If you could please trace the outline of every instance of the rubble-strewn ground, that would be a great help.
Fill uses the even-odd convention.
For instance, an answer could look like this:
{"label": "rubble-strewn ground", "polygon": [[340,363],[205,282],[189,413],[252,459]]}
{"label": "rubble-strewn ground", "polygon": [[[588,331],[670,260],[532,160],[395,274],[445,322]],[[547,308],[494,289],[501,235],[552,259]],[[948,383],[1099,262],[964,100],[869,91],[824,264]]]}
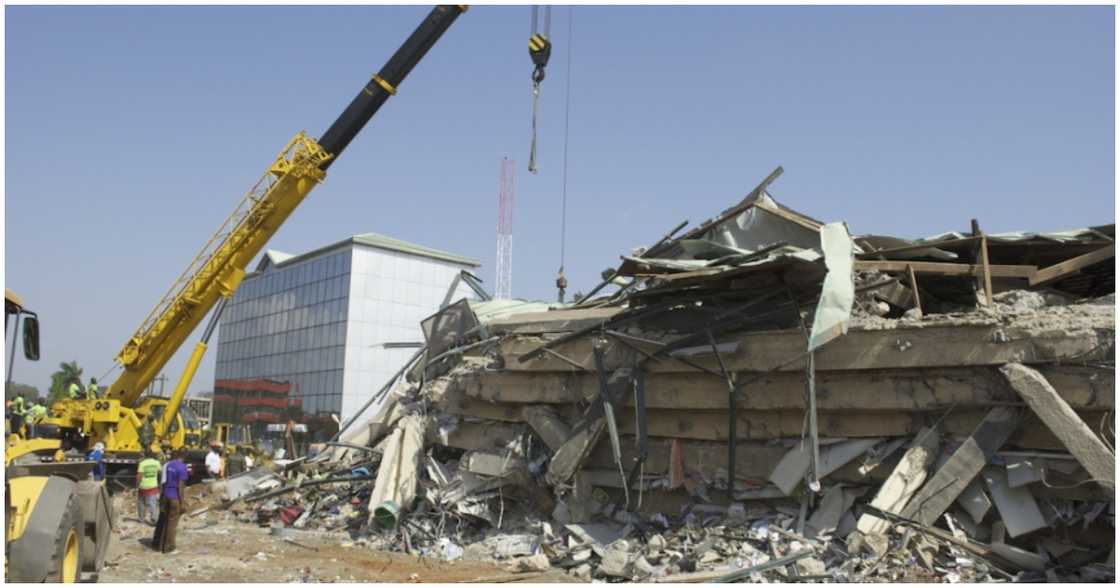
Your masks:
{"label": "rubble-strewn ground", "polygon": [[180,524],[177,544],[179,553],[170,555],[156,553],[147,547],[153,528],[136,520],[135,498],[129,494],[116,496],[117,526],[104,568],[99,578],[101,582],[380,582],[400,583],[511,582],[569,582],[574,580],[560,572],[513,574],[498,564],[478,561],[445,562],[433,557],[419,557],[373,549],[363,542],[353,542],[346,534],[302,533],[293,543],[273,535],[270,528],[240,522],[227,513],[207,513],[194,517],[184,516]]}

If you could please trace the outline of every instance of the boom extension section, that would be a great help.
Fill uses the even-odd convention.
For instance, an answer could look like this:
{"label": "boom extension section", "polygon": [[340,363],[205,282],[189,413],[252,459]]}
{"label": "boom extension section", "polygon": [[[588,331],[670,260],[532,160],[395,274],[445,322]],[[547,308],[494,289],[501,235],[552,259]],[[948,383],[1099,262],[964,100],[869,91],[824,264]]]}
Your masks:
{"label": "boom extension section", "polygon": [[382,68],[370,79],[318,142],[301,132],[288,143],[254,187],[244,196],[236,208],[179,277],[116,356],[123,369],[121,375],[108,388],[107,397],[125,407],[134,406],[143,392],[219,299],[232,297],[245,273],[246,267],[312,189],[324,179],[326,171],[369,120],[396,90],[411,70],[466,8],[462,6],[436,6]]}

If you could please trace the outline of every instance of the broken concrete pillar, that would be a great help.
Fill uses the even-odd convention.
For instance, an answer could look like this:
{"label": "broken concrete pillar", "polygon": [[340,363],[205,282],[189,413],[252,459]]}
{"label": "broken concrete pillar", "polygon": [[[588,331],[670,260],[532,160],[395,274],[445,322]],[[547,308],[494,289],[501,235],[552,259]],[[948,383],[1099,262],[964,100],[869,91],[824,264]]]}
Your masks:
{"label": "broken concrete pillar", "polygon": [[384,452],[373,491],[370,496],[369,507],[371,524],[376,518],[383,526],[390,526],[395,523],[401,511],[409,506],[415,496],[424,440],[424,421],[420,415],[412,414],[401,419],[384,446]]}
{"label": "broken concrete pillar", "polygon": [[523,418],[535,432],[553,452],[557,452],[571,436],[571,430],[559,417],[554,411],[542,406],[530,406],[523,409]]}
{"label": "broken concrete pillar", "polygon": [[1024,399],[1031,409],[1047,426],[1098,483],[1110,489],[1115,489],[1115,455],[1086,424],[1038,371],[1021,364],[1011,363],[1000,368],[1011,387]]}
{"label": "broken concrete pillar", "polygon": [[547,484],[554,486],[566,483],[582,465],[587,456],[594,447],[606,426],[605,418],[599,417],[574,433],[560,448],[552,458],[545,479]]}
{"label": "broken concrete pillar", "polygon": [[[929,466],[936,457],[940,448],[940,433],[937,427],[923,429],[916,437],[912,447],[908,450],[888,478],[880,487],[878,492],[870,504],[880,510],[894,514],[899,514],[926,480]],[[857,529],[864,533],[885,533],[890,526],[889,522],[869,514],[863,514],[857,524]]]}
{"label": "broken concrete pillar", "polygon": [[956,499],[1018,427],[1022,414],[1020,409],[1000,406],[991,410],[970,436],[937,471],[913,497],[900,516],[918,521],[926,525],[932,525]]}
{"label": "broken concrete pillar", "polygon": [[477,475],[502,478],[516,484],[527,482],[527,465],[523,459],[511,455],[509,451],[502,453],[473,451],[465,453],[460,461],[461,469]]}

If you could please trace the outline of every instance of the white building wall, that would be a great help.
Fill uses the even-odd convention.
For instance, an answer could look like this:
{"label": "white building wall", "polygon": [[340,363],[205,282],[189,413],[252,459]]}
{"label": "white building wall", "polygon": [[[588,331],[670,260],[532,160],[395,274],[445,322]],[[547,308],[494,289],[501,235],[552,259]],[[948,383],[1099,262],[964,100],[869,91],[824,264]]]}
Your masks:
{"label": "white building wall", "polygon": [[[341,418],[344,422],[362,407],[416,352],[417,348],[385,349],[385,343],[424,343],[420,321],[437,311],[452,282],[461,270],[472,270],[472,266],[355,244],[352,257]],[[452,301],[465,297],[474,298],[473,291],[465,284],[461,283]],[[359,423],[373,416],[381,406],[377,402],[354,422]]]}

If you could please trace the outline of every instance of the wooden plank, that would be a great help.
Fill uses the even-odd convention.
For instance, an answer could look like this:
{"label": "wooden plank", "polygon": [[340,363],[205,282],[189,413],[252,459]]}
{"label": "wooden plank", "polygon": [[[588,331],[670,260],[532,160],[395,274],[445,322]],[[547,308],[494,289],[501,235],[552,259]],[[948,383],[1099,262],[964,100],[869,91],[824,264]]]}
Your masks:
{"label": "wooden plank", "polygon": [[[907,272],[911,265],[916,273],[921,273],[948,276],[983,276],[984,268],[982,264],[974,264],[939,262],[896,261],[868,260],[855,260],[853,269],[860,271]],[[1019,278],[1030,279],[1037,271],[1037,266],[1029,265],[988,265],[990,277],[1005,278]]]}
{"label": "wooden plank", "polygon": [[957,498],[964,489],[980,472],[991,457],[1007,440],[1021,421],[1021,410],[1007,407],[998,407],[991,410],[969,437],[911,500],[900,516],[929,525],[933,524]]}
{"label": "wooden plank", "polygon": [[714,226],[738,215],[755,204],[757,197],[764,192],[767,187],[783,173],[783,168],[779,165],[741,201],[736,205],[724,211],[716,217],[708,220],[693,228],[682,235],[658,246],[651,247],[643,256],[654,256],[668,248],[678,241],[693,238],[702,234]]}
{"label": "wooden plank", "polygon": [[912,264],[907,264],[907,271],[909,284],[913,294],[913,307],[917,309],[919,318],[923,315],[923,313],[916,276]]}
{"label": "wooden plank", "polygon": [[[823,371],[999,365],[1017,361],[1025,364],[1052,363],[1075,357],[1082,361],[1108,357],[1108,351],[1097,338],[1056,330],[1034,331],[996,324],[958,324],[942,326],[932,325],[909,329],[873,330],[852,329],[846,336],[818,350],[815,357],[816,369]],[[799,329],[740,334],[738,351],[724,356],[729,370],[765,372],[778,367],[781,371],[804,372],[805,360],[789,361],[804,353],[804,337]],[[506,371],[571,371],[571,367],[554,357],[540,356],[525,362],[518,361],[518,357],[537,348],[542,342],[540,338],[512,337],[500,343]],[[582,337],[557,345],[556,350],[588,370],[594,367],[590,338]],[[652,372],[685,372],[696,373],[696,369],[678,361],[667,359],[658,363],[648,363],[646,369]],[[605,356],[607,368],[623,365],[623,356],[618,346],[614,346]],[[691,360],[714,372],[719,368],[712,356],[699,356]],[[656,346],[633,343],[650,352],[656,351]],[[1109,320],[1101,329],[1114,329],[1114,321]]]}
{"label": "wooden plank", "polygon": [[981,272],[978,279],[984,295],[984,304],[989,307],[994,303],[991,278],[992,280],[992,267],[989,262],[989,254],[987,237],[981,234],[980,249],[980,258]]}
{"label": "wooden plank", "polygon": [[1027,403],[1031,409],[1062,442],[1069,451],[1098,482],[1107,487],[1115,488],[1115,455],[1060,396],[1041,373],[1020,364],[1010,364],[1000,369],[1011,386]]}
{"label": "wooden plank", "polygon": [[[928,249],[936,249],[946,245],[956,245],[979,239],[971,236],[957,239],[953,239],[930,243],[915,244],[885,249],[870,250],[859,256],[869,258],[878,257],[884,255],[923,250]],[[857,237],[856,241],[861,241]]]}
{"label": "wooden plank", "polygon": [[765,211],[778,217],[801,226],[812,231],[819,231],[822,225],[805,217],[799,215],[782,209],[761,199],[755,203],[755,208]]}
{"label": "wooden plank", "polygon": [[1029,278],[1029,285],[1033,287],[1067,276],[1093,264],[1115,257],[1115,245],[1113,244],[1102,248],[1038,270]]}
{"label": "wooden plank", "polygon": [[[991,406],[1002,403],[1022,401],[1009,387],[1001,373],[995,367],[966,367],[890,370],[817,372],[818,406],[822,411],[922,411]],[[461,383],[467,396],[491,402],[518,404],[570,404],[592,399],[599,392],[595,374],[497,371],[487,371],[465,377]],[[711,375],[664,372],[647,378],[645,392],[647,409],[721,410],[727,407],[726,386],[722,379]],[[1077,409],[1108,410],[1115,406],[1115,379],[1100,369],[1075,366],[1038,366],[1039,371],[1052,383],[1062,399]],[[806,408],[803,374],[788,372],[775,372],[743,386],[738,406],[745,410],[793,410]],[[632,407],[633,396],[626,395],[625,404]]]}

